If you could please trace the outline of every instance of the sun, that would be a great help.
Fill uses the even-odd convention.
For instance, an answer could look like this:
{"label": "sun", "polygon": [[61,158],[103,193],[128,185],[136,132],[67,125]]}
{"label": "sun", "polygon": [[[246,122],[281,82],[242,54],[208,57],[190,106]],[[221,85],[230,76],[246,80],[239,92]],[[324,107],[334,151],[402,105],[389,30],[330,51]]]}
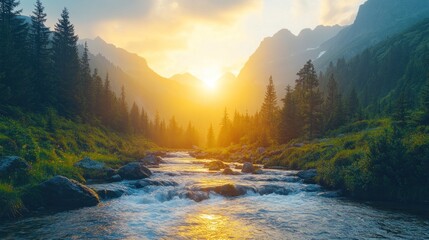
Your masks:
{"label": "sun", "polygon": [[202,70],[200,76],[201,74],[201,79],[203,83],[204,88],[207,90],[212,91],[216,91],[218,87],[218,81],[221,75],[221,72],[216,68],[211,67],[213,68],[207,68]]}

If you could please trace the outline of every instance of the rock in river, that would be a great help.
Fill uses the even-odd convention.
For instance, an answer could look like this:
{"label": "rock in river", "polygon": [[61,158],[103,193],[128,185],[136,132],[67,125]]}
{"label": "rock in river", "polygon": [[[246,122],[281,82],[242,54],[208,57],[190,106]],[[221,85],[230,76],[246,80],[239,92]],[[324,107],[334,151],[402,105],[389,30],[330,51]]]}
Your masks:
{"label": "rock in river", "polygon": [[243,167],[241,171],[241,172],[246,173],[253,173],[255,169],[252,163],[250,162],[245,162],[243,165]]}
{"label": "rock in river", "polygon": [[315,169],[311,169],[307,170],[299,171],[297,174],[297,176],[304,180],[304,183],[315,183],[315,178],[317,175],[317,170]]}
{"label": "rock in river", "polygon": [[148,155],[143,158],[144,159],[139,160],[139,162],[146,166],[157,166],[162,162],[162,158],[158,156],[151,154]]}
{"label": "rock in river", "polygon": [[83,171],[83,176],[87,179],[94,179],[105,180],[110,179],[114,174],[115,176],[115,171],[111,168],[107,167],[103,162],[96,161],[89,158],[90,157],[85,157],[85,158],[78,162],[73,165],[76,167],[80,167]]}
{"label": "rock in river", "polygon": [[11,175],[22,173],[26,173],[31,167],[26,161],[17,156],[6,156],[4,157],[0,157],[0,178],[5,177],[7,177]]}
{"label": "rock in river", "polygon": [[208,163],[205,164],[204,167],[210,169],[208,170],[216,171],[220,171],[218,170],[223,169],[225,168],[225,164],[221,161],[219,160],[215,160],[217,161],[212,161]]}
{"label": "rock in river", "polygon": [[44,182],[39,185],[41,194],[42,195],[45,207],[55,209],[62,210],[66,210],[79,208],[89,206],[95,206],[100,202],[97,194],[91,189],[84,185],[83,185],[76,181],[67,178],[62,176],[56,176]]}
{"label": "rock in river", "polygon": [[122,167],[118,170],[118,174],[123,178],[121,179],[134,180],[151,177],[152,173],[152,172],[141,163],[137,162],[132,162]]}

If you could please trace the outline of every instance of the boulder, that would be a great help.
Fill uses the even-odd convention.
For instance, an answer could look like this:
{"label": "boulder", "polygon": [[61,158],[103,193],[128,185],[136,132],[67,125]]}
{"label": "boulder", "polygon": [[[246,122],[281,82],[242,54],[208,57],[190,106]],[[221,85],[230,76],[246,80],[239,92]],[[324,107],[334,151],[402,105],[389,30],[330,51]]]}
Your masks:
{"label": "boulder", "polygon": [[238,186],[231,184],[227,184],[219,186],[202,188],[201,190],[207,192],[213,191],[218,194],[227,197],[233,197],[240,196],[246,194],[247,190],[248,190],[246,187],[237,185]]}
{"label": "boulder", "polygon": [[187,191],[185,192],[180,194],[179,197],[184,198],[182,197],[188,198],[196,202],[200,202],[204,200],[209,199],[209,194],[208,192],[200,191]]}
{"label": "boulder", "polygon": [[224,163],[222,161],[218,160],[214,161],[212,161],[208,163],[204,164],[204,167],[209,169],[210,170],[215,171],[219,171],[220,169],[224,169],[226,167]]}
{"label": "boulder", "polygon": [[83,175],[85,179],[91,179],[106,180],[110,179],[114,174],[115,176],[115,171],[111,168],[107,167],[103,162],[96,161],[89,158],[90,157],[85,157],[85,158],[74,164],[74,166],[82,169],[83,171]]}
{"label": "boulder", "polygon": [[255,169],[253,172],[253,174],[263,174],[264,173],[262,169],[258,168],[260,169]]}
{"label": "boulder", "polygon": [[146,166],[158,166],[161,162],[162,164],[162,158],[158,156],[151,154],[148,155],[143,158],[144,159],[139,160],[139,162]]}
{"label": "boulder", "polygon": [[21,158],[17,156],[6,156],[4,157],[0,157],[0,178],[5,178],[12,175],[16,174],[20,174],[27,173],[31,168],[31,167],[26,161]]}
{"label": "boulder", "polygon": [[235,173],[232,169],[228,168],[225,168],[223,172],[222,173],[222,174],[227,175],[234,175]]}
{"label": "boulder", "polygon": [[100,202],[99,198],[96,192],[84,185],[83,185],[76,181],[67,178],[62,176],[56,176],[44,182],[39,185],[40,192],[42,196],[45,207],[48,208],[62,210],[67,210],[90,206],[95,206]]}
{"label": "boulder", "polygon": [[134,180],[151,177],[152,173],[152,172],[142,164],[138,162],[132,162],[120,168],[117,173],[121,176],[122,179],[133,180]]}
{"label": "boulder", "polygon": [[118,174],[113,175],[110,179],[109,177],[108,182],[117,182],[122,181],[122,179],[120,175]]}
{"label": "boulder", "polygon": [[317,170],[315,169],[311,169],[307,170],[299,171],[297,174],[298,177],[304,180],[304,183],[310,183],[308,184],[315,183],[315,178],[317,175]]}
{"label": "boulder", "polygon": [[246,173],[253,173],[255,169],[252,163],[250,162],[245,162],[243,165],[243,167],[241,171],[241,172]]}
{"label": "boulder", "polygon": [[119,189],[99,189],[101,190],[97,190],[96,192],[100,198],[105,200],[110,199],[118,198],[122,196],[124,193],[124,191]]}

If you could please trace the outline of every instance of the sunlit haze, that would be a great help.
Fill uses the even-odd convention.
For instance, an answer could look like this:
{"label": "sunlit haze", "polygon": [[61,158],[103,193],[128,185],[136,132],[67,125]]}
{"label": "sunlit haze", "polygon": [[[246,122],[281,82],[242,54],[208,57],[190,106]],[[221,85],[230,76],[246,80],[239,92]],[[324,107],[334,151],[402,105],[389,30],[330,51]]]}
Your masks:
{"label": "sunlit haze", "polygon": [[[196,1],[188,0],[178,0],[174,1],[158,0],[133,1],[99,0],[86,1],[82,0],[44,0],[44,4],[49,17],[47,25],[52,29],[64,6],[69,9],[72,21],[80,38],[94,38],[99,36],[106,41],[127,50],[138,54],[146,59],[150,67],[163,76],[169,76],[183,72],[188,72],[203,80],[210,89],[215,88],[217,78],[226,72],[237,74],[250,55],[265,37],[271,36],[281,29],[286,28],[297,34],[304,28],[313,28],[319,24],[330,25],[338,24],[343,25],[352,23],[359,6],[365,0],[352,0],[348,1],[338,0],[223,0],[219,1],[203,0]],[[20,2],[25,15],[30,15],[35,1],[24,0]]]}

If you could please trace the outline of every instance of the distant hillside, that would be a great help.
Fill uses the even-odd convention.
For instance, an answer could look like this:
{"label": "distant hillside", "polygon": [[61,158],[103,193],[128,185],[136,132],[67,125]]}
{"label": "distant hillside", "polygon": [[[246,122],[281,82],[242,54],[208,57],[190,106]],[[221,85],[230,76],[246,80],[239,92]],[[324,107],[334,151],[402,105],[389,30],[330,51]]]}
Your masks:
{"label": "distant hillside", "polygon": [[366,48],[374,45],[381,41],[385,40],[389,37],[402,31],[429,16],[429,0],[369,0],[360,6],[357,16],[353,24],[341,31],[338,35],[326,42],[320,47],[319,52],[325,52],[324,55],[315,61],[316,65],[319,69],[327,67],[330,61],[334,61],[339,58],[345,57],[346,59],[352,57],[361,52]]}
{"label": "distant hillside", "polygon": [[425,81],[427,81],[429,76],[429,18],[400,33],[372,47],[365,50],[360,54],[347,61],[341,60],[328,69],[325,75],[322,79],[322,85],[326,84],[329,76],[332,72],[338,81],[341,89],[346,93],[355,88],[363,105],[370,106],[371,112],[387,112],[391,111],[400,94],[404,94],[406,101],[410,108],[417,106],[419,99],[419,94]]}

